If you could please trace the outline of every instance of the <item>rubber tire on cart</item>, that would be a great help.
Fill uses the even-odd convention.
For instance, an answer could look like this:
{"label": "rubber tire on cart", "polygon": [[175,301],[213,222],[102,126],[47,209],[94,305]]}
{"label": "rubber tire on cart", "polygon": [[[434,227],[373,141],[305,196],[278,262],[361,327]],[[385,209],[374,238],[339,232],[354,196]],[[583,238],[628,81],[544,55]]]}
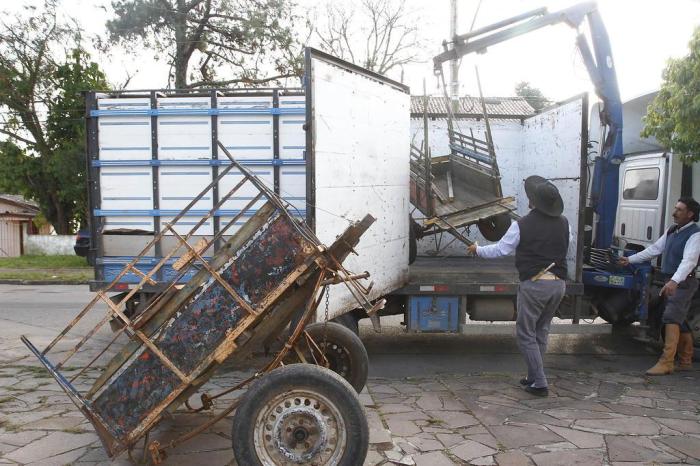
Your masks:
{"label": "rubber tire on cart", "polygon": [[[329,369],[338,374],[347,381],[359,393],[364,389],[368,375],[368,354],[360,338],[350,330],[341,324],[329,321],[325,330],[326,344],[330,351],[323,351],[329,363]],[[325,322],[317,322],[308,325],[305,329],[318,346],[323,350],[324,332]],[[300,346],[307,361],[313,361],[308,346],[300,339]]]}
{"label": "rubber tire on cart", "polygon": [[255,381],[244,395],[233,419],[232,434],[232,444],[234,455],[239,465],[263,465],[268,466],[306,464],[332,464],[340,466],[362,465],[367,454],[369,441],[369,429],[364,411],[358,397],[348,383],[335,373],[322,367],[306,364],[292,364],[274,370]]}

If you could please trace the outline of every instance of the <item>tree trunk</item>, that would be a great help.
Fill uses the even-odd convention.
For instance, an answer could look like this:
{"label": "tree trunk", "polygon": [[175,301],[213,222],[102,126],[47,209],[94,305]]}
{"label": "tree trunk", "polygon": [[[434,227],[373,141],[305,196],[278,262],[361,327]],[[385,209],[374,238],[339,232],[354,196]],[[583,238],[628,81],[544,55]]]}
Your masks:
{"label": "tree trunk", "polygon": [[187,76],[188,60],[186,56],[186,50],[188,45],[187,40],[187,12],[185,0],[178,0],[177,3],[175,18],[176,55],[175,66],[175,87],[178,89],[183,89],[187,87]]}

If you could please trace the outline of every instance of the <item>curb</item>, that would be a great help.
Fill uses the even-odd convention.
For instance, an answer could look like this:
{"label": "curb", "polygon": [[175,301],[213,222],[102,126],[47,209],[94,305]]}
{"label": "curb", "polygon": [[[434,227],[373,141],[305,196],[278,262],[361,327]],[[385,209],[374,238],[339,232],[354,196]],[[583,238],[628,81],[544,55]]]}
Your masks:
{"label": "curb", "polygon": [[75,281],[53,280],[33,280],[11,279],[0,279],[0,284],[21,285],[88,285],[90,281]]}

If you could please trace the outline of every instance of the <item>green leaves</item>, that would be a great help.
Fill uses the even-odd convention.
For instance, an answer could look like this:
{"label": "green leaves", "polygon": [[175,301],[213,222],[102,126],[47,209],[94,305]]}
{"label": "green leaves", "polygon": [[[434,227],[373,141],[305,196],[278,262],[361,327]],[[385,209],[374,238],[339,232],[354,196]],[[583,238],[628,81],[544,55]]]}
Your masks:
{"label": "green leaves", "polygon": [[0,191],[21,194],[38,202],[43,214],[60,234],[70,233],[86,220],[87,206],[85,176],[84,120],[85,104],[81,91],[108,88],[105,76],[80,46],[79,36],[57,22],[53,3],[47,2],[40,14],[33,12],[0,21],[0,131],[7,139],[0,144]]}
{"label": "green leaves", "polygon": [[644,118],[644,129],[641,134],[642,137],[654,136],[661,144],[682,157],[687,162],[694,162],[700,159],[700,28],[697,27],[689,44],[689,55],[679,59],[670,59],[663,73],[663,83],[659,92],[647,109],[647,114]]}
{"label": "green leaves", "polygon": [[292,6],[287,0],[115,0],[112,4],[116,17],[107,23],[111,39],[133,47],[138,44],[152,49],[159,58],[165,58],[173,70],[167,80],[177,88],[232,85],[240,83],[251,85],[276,82],[280,79],[301,75],[298,58],[301,54],[301,46],[293,31],[293,22],[299,19],[290,13]]}

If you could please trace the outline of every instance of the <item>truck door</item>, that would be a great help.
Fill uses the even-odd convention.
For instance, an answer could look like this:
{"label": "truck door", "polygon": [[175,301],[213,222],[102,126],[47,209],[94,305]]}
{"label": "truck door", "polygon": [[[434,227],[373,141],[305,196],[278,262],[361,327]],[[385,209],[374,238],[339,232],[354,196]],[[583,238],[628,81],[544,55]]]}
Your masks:
{"label": "truck door", "polygon": [[620,246],[630,249],[640,250],[650,245],[660,236],[663,225],[665,199],[664,199],[667,159],[662,152],[629,157],[621,166],[618,211],[614,236],[618,239]]}

